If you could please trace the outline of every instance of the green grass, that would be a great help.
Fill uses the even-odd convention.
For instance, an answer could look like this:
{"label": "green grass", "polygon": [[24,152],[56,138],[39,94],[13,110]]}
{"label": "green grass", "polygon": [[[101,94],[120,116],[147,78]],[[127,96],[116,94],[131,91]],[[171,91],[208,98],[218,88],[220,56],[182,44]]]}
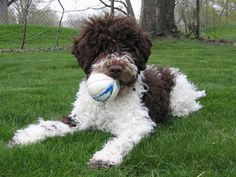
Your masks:
{"label": "green grass", "polygon": [[228,25],[224,25],[215,27],[208,28],[210,29],[205,29],[201,30],[201,35],[206,38],[208,37],[212,39],[223,39],[236,41],[236,24],[232,24]]}
{"label": "green grass", "polygon": [[96,131],[87,131],[63,137],[52,138],[37,144],[9,149],[6,145],[13,135],[14,131],[35,121],[39,116],[48,119],[56,119],[66,114],[70,111],[79,82],[83,77],[83,73],[77,66],[75,60],[69,52],[0,54],[0,116],[1,120],[0,127],[0,176],[30,177],[34,176],[83,176],[100,176],[104,177],[119,176],[137,177],[141,176],[188,177],[195,177],[202,173],[202,177],[236,177],[236,171],[236,111],[235,107],[236,103],[236,63],[235,59],[236,53],[235,48],[227,46],[216,46],[190,41],[154,41],[150,63],[179,67],[201,89],[205,89],[208,96],[200,100],[204,108],[185,119],[175,118],[163,125],[157,127],[155,132],[149,137],[143,139],[125,159],[121,166],[108,169],[92,170],[86,164],[94,152],[100,149],[111,135]]}
{"label": "green grass", "polygon": [[[52,27],[36,25],[28,25],[27,27],[27,31],[25,48],[47,48],[56,46],[56,39],[57,27]],[[22,43],[23,31],[24,27],[23,25],[15,24],[12,24],[8,25],[0,25],[0,49],[10,49],[21,48]],[[236,25],[230,24],[229,25],[225,25],[201,30],[201,36],[205,38],[218,39],[223,39],[236,41]],[[66,47],[70,47],[72,39],[79,33],[79,30],[75,30],[67,28],[62,28],[61,30],[59,42],[59,46]]]}
{"label": "green grass", "polygon": [[[51,47],[56,46],[56,41],[57,27],[53,27],[34,25],[28,25],[27,28],[27,32],[25,48],[42,47]],[[15,24],[16,25],[0,25],[0,49],[3,48],[21,48],[23,33],[24,26]],[[66,28],[62,28],[61,31],[60,35],[59,44],[61,46],[70,46],[73,38],[75,36],[78,34],[78,30],[74,30]]]}

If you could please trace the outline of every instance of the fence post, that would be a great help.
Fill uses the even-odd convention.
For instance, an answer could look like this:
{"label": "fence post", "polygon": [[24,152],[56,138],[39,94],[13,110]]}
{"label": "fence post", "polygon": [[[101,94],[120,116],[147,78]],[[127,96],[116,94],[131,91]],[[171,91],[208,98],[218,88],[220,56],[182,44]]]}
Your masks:
{"label": "fence post", "polygon": [[24,16],[23,14],[24,20],[24,24],[23,37],[22,42],[21,49],[25,49],[24,48],[26,37],[27,23],[28,10],[32,2],[32,0],[27,0],[26,6],[24,10]]}
{"label": "fence post", "polygon": [[64,15],[65,10],[60,0],[58,0],[59,3],[62,9],[62,13],[59,23],[57,31],[56,40],[56,46],[58,49],[59,43],[59,36],[61,29],[62,20]]}

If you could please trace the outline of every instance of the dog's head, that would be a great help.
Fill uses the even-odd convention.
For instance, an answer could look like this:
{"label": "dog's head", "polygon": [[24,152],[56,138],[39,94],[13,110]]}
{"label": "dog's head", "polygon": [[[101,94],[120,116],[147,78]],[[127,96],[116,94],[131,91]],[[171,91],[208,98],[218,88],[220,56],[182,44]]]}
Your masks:
{"label": "dog's head", "polygon": [[119,80],[122,83],[127,84],[134,83],[139,72],[145,69],[148,58],[150,54],[151,42],[148,36],[139,26],[132,18],[128,17],[114,16],[110,15],[104,15],[106,16],[91,18],[85,22],[80,34],[74,41],[72,48],[72,52],[77,59],[80,66],[84,71],[88,75],[94,72],[100,72]]}

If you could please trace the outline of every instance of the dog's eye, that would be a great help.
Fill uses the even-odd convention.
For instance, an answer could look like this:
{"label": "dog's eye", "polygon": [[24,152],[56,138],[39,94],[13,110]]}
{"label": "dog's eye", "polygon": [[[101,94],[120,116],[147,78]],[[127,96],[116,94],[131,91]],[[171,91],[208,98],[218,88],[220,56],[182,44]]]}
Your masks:
{"label": "dog's eye", "polygon": [[133,64],[135,63],[134,60],[130,59],[129,62]]}

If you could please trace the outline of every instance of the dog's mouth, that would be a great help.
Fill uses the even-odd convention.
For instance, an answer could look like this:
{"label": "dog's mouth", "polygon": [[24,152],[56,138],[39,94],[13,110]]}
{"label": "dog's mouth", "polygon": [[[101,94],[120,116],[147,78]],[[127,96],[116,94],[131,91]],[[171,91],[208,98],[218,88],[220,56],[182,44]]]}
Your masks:
{"label": "dog's mouth", "polygon": [[[129,87],[134,85],[137,79],[137,76],[132,77],[129,81],[124,81],[117,79],[115,80],[118,80],[121,87],[129,86],[127,87]],[[115,78],[114,77],[114,79],[115,79]]]}
{"label": "dog's mouth", "polygon": [[126,54],[112,53],[114,54],[109,54],[105,56],[103,56],[97,59],[97,62],[92,66],[92,70],[91,74],[94,73],[101,73],[105,74],[110,77],[116,80],[118,80],[121,87],[122,88],[128,87],[132,87],[135,83],[137,79],[138,74],[138,70],[136,64],[135,66],[133,58],[130,55]]}
{"label": "dog's mouth", "polygon": [[133,85],[136,81],[137,77],[137,74],[132,74],[129,72],[125,70],[124,71],[120,72],[122,73],[116,74],[109,72],[104,73],[115,80],[119,81],[119,84],[122,86],[129,86]]}

